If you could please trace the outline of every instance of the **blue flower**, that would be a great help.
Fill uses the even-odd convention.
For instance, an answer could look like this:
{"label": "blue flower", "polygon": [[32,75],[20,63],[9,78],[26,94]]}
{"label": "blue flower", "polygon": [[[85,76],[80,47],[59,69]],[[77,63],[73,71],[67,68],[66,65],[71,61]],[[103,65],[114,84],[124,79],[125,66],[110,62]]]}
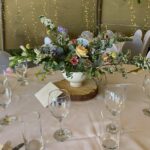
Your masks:
{"label": "blue flower", "polygon": [[92,41],[94,36],[92,32],[88,31],[84,31],[81,33],[81,37],[88,40],[88,41]]}
{"label": "blue flower", "polygon": [[44,40],[44,44],[46,45],[50,45],[52,42],[50,38],[49,37],[45,37]]}
{"label": "blue flower", "polygon": [[77,41],[78,44],[84,46],[85,47],[89,45],[89,41],[86,39],[82,38],[78,38]]}

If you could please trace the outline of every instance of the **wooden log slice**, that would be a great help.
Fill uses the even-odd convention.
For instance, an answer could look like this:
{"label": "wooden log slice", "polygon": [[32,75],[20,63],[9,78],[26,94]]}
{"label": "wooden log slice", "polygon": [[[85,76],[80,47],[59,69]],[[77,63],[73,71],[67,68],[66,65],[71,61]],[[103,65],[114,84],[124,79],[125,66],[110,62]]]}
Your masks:
{"label": "wooden log slice", "polygon": [[64,80],[63,80],[53,83],[58,87],[62,89],[66,89],[70,94],[71,96],[71,100],[74,101],[85,101],[90,100],[96,96],[98,92],[98,88],[96,82],[93,80],[88,80],[84,81],[82,86],[80,87],[71,87],[68,81]]}

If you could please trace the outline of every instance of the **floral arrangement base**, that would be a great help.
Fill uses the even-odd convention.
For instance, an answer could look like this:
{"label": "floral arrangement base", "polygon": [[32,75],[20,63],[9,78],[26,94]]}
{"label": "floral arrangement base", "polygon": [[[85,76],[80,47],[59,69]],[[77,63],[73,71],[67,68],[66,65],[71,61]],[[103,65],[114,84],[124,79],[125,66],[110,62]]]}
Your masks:
{"label": "floral arrangement base", "polygon": [[82,86],[77,88],[73,87],[72,88],[67,80],[62,80],[54,83],[56,86],[62,89],[64,89],[68,90],[71,96],[71,100],[74,101],[84,101],[91,100],[97,95],[98,91],[98,87],[95,81],[91,79],[92,80],[86,80],[84,81]]}

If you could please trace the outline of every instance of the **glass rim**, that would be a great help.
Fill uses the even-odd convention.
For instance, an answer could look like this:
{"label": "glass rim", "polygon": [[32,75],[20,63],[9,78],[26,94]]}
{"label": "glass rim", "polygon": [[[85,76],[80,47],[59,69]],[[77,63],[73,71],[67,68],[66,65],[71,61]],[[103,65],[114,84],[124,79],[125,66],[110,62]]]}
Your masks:
{"label": "glass rim", "polygon": [[[41,120],[41,113],[38,111],[30,111],[32,112],[28,112],[22,113],[19,119],[19,120],[20,123],[24,123],[28,117],[29,119],[30,117],[30,121],[33,122],[36,120],[40,122]],[[33,117],[34,115],[34,119]]]}
{"label": "glass rim", "polygon": [[113,84],[108,84],[107,83],[106,88],[117,87],[124,87],[132,85],[136,85],[133,83],[119,83],[115,84],[111,83]]}
{"label": "glass rim", "polygon": [[49,92],[49,96],[50,96],[52,92],[58,91],[62,92],[60,91],[66,91],[64,92],[68,95],[62,96],[60,94],[59,98],[69,97],[70,99],[70,93],[65,89],[61,89],[57,88],[59,89],[55,89]]}
{"label": "glass rim", "polygon": [[150,78],[150,72],[149,74],[145,74],[144,79],[149,78]]}

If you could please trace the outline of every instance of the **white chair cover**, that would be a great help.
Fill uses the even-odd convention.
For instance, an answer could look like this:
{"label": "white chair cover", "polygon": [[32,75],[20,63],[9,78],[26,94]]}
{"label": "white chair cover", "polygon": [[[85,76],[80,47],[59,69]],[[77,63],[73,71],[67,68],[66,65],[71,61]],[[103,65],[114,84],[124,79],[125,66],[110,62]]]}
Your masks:
{"label": "white chair cover", "polygon": [[110,38],[114,37],[114,33],[110,30],[107,30],[106,32],[109,38]]}
{"label": "white chair cover", "polygon": [[150,30],[148,30],[145,34],[143,41],[145,44],[146,40],[147,42],[150,36]]}
{"label": "white chair cover", "polygon": [[143,33],[141,32],[143,31],[139,29],[137,30],[136,31],[134,34],[133,38],[139,37],[138,38],[142,39]]}
{"label": "white chair cover", "polygon": [[150,30],[148,30],[145,35],[143,41],[142,55],[145,56],[147,55],[148,49],[150,46]]}
{"label": "white chair cover", "polygon": [[119,52],[119,51],[116,44],[113,44],[111,48],[107,48],[106,51],[107,52],[111,52],[116,51],[114,52]]}
{"label": "white chair cover", "polygon": [[129,49],[131,52],[131,57],[138,55],[140,55],[138,54],[142,52],[143,43],[142,40],[138,37],[136,37],[132,40],[134,41],[129,41],[125,42],[124,46],[123,44],[122,52],[126,53]]}
{"label": "white chair cover", "polygon": [[147,39],[146,39],[143,45],[142,51],[142,55],[145,56],[147,55],[149,47],[150,47],[150,37]]}
{"label": "white chair cover", "polygon": [[149,51],[146,57],[146,58],[150,58],[150,51]]}
{"label": "white chair cover", "polygon": [[9,60],[10,54],[4,51],[0,51],[0,66],[4,66],[8,67],[9,65]]}

